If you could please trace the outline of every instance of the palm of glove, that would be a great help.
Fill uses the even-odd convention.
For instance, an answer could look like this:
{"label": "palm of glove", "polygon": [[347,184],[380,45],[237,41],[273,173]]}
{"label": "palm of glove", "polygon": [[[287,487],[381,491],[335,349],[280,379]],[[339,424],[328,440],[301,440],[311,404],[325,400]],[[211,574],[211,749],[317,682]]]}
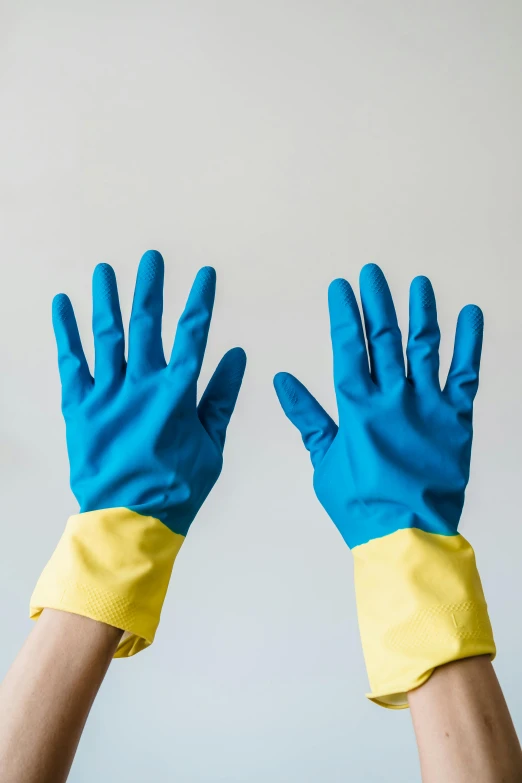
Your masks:
{"label": "palm of glove", "polygon": [[455,534],[463,506],[465,488],[468,480],[471,445],[471,427],[460,420],[453,408],[444,399],[434,399],[429,407],[407,382],[387,395],[377,392],[367,399],[358,403],[349,401],[345,404],[346,430],[342,424],[329,449],[314,470],[314,487],[318,498],[337,526],[350,548],[405,527],[416,527],[432,533]]}
{"label": "palm of glove", "polygon": [[218,477],[222,466],[222,454],[200,422],[194,406],[189,407],[184,399],[176,399],[169,378],[151,377],[138,384],[124,386],[109,403],[95,393],[67,418],[67,440],[71,471],[71,486],[82,512],[112,507],[126,507],[144,515],[157,517],[183,536]]}
{"label": "palm of glove", "polygon": [[276,392],[287,415],[300,430],[314,465],[314,488],[318,498],[350,548],[408,527],[445,535],[456,535],[469,475],[472,435],[472,402],[477,389],[483,322],[481,310],[472,304],[463,309],[459,317],[453,360],[445,389],[441,391],[438,376],[438,348],[440,339],[433,291],[427,277],[416,278],[412,283],[410,301],[410,330],[407,350],[409,374],[405,373],[401,339],[389,289],[379,267],[368,265],[361,274],[361,292],[369,355],[366,349],[361,319],[353,291],[345,280],[336,280],[331,284],[329,296],[334,357],[334,372],[339,414],[339,427],[298,380],[284,372],[275,377]]}

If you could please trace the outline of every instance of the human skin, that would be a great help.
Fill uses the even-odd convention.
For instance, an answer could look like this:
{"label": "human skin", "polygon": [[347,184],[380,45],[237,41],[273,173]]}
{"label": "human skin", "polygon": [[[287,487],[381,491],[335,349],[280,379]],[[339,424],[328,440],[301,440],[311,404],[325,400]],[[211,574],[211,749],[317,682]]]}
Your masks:
{"label": "human skin", "polygon": [[122,635],[121,630],[85,617],[51,609],[45,609],[29,636],[0,687],[0,766],[2,783],[61,783],[66,780],[88,715]]}
{"label": "human skin", "polygon": [[419,751],[423,783],[520,783],[522,779],[522,751],[503,694],[488,656],[479,656],[449,663],[437,669],[424,685],[407,694]]}

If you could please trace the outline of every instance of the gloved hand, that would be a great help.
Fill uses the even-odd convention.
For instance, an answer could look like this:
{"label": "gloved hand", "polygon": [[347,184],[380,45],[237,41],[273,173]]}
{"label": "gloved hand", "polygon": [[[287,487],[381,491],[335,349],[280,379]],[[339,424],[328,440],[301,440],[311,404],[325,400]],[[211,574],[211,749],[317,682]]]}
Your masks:
{"label": "gloved hand", "polygon": [[71,302],[63,293],[53,300],[53,322],[57,343],[72,490],[80,506],[80,514],[71,517],[61,540],[38,582],[31,600],[31,617],[37,618],[45,606],[72,612],[111,624],[126,631],[116,654],[120,657],[135,654],[153,641],[174,560],[195,516],[220,474],[226,431],[241,385],[246,359],[243,349],[234,348],[222,358],[198,405],[197,382],[203,359],[215,296],[215,271],[208,266],[199,271],[180,320],[170,361],[165,363],[161,334],[164,264],[160,253],[151,250],[142,257],[138,272],[129,331],[128,362],[125,358],[124,335],[114,271],[107,263],[96,266],[93,278],[93,327],[95,347],[95,372],[92,378],[83,352]]}
{"label": "gloved hand", "polygon": [[313,462],[315,493],[353,553],[356,593],[361,637],[374,701],[388,707],[407,707],[407,692],[425,682],[436,667],[455,659],[495,652],[490,623],[472,548],[457,531],[469,475],[472,437],[472,404],[477,389],[483,329],[482,311],[475,305],[468,305],[459,314],[453,359],[445,388],[439,388],[439,333],[433,289],[427,277],[414,278],[410,292],[410,326],[405,373],[401,335],[388,285],[380,268],[372,263],[361,269],[360,288],[368,351],[356,299],[349,283],[341,278],[332,282],[328,291],[339,424],[335,423],[303,385],[289,373],[279,373],[273,382],[284,412],[299,430]]}

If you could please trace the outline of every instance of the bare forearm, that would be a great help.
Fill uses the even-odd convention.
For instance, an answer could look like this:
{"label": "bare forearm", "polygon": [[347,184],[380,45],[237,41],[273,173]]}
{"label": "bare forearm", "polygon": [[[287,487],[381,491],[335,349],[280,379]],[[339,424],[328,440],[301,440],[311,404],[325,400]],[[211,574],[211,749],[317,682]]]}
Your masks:
{"label": "bare forearm", "polygon": [[121,630],[77,615],[45,609],[0,687],[0,766],[2,770],[2,783],[60,783],[66,780],[88,714],[121,636]]}
{"label": "bare forearm", "polygon": [[409,693],[408,697],[419,750],[423,783],[520,783],[522,779],[522,753],[511,718],[489,657],[482,656],[454,662],[439,668],[423,686]]}

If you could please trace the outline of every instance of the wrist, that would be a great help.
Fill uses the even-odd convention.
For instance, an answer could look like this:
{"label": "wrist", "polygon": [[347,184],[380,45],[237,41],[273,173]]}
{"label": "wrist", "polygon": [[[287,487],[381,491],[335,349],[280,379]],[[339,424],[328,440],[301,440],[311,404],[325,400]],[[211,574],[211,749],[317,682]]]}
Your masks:
{"label": "wrist", "polygon": [[46,608],[42,612],[39,624],[45,627],[54,636],[70,642],[81,640],[82,645],[89,643],[106,648],[114,653],[124,632],[123,630],[103,622],[70,612],[50,608]]}

